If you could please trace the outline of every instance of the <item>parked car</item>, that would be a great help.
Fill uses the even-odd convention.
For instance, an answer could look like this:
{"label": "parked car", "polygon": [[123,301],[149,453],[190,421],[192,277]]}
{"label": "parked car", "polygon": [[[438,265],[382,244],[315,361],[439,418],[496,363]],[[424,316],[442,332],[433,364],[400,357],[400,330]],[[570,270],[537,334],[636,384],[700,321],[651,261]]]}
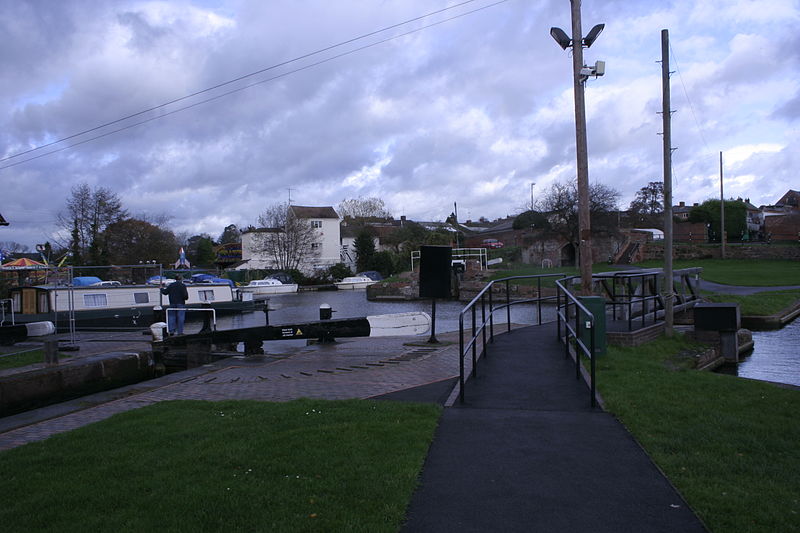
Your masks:
{"label": "parked car", "polygon": [[500,248],[502,248],[505,244],[497,239],[484,239],[482,243],[483,247],[495,249]]}

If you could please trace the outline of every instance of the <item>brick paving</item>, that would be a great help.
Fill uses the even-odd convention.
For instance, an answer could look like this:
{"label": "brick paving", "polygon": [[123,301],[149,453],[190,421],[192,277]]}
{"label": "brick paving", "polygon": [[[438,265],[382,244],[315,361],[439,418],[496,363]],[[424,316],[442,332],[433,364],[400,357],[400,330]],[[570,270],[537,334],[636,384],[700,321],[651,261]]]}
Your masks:
{"label": "brick paving", "polygon": [[[426,345],[427,337],[391,337],[346,339],[330,345],[315,345],[306,347],[287,357],[237,358],[233,364],[228,360],[223,368],[211,366],[206,373],[190,375],[185,379],[95,406],[0,433],[0,450],[12,448],[108,418],[112,415],[166,400],[238,400],[287,401],[300,398],[335,399],[363,399],[424,385],[458,376],[458,333],[437,334],[440,345]],[[471,365],[468,356],[465,361],[468,371]]]}

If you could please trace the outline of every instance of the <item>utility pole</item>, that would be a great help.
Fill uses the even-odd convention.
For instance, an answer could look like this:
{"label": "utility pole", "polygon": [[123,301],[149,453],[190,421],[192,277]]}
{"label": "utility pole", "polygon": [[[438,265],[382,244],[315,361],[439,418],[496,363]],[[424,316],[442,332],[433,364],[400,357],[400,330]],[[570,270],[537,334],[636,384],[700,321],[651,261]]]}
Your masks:
{"label": "utility pole", "polygon": [[722,152],[720,151],[719,171],[720,173],[720,204],[721,214],[720,212],[721,220],[720,224],[721,238],[721,258],[726,259],[726,241],[725,220],[724,205],[723,182],[723,165]]}
{"label": "utility pole", "polygon": [[589,206],[588,156],[584,88],[585,78],[580,74],[583,67],[583,55],[581,17],[581,0],[570,0],[571,4],[574,97],[575,110],[576,132],[577,180],[578,198],[579,240],[579,265],[581,281],[581,294],[587,296],[592,294],[592,254]]}
{"label": "utility pole", "polygon": [[673,334],[674,319],[673,302],[673,236],[672,201],[671,158],[672,153],[671,140],[670,78],[669,63],[669,34],[667,29],[662,29],[661,34],[662,68],[662,95],[663,147],[664,214],[664,236],[665,240],[664,257],[664,284],[662,288],[662,295],[665,312],[665,335],[670,338]]}

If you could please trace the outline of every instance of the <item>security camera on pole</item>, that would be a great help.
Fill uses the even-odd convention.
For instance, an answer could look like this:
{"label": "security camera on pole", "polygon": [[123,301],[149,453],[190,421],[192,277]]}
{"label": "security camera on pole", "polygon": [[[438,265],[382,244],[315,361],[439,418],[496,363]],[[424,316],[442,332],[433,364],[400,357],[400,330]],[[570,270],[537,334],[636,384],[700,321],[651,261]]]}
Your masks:
{"label": "security camera on pole", "polygon": [[599,60],[593,68],[583,64],[583,47],[589,48],[604,29],[604,24],[595,25],[586,36],[582,39],[580,0],[571,0],[572,39],[561,28],[551,27],[550,34],[563,49],[572,48],[573,56],[574,91],[576,126],[577,179],[579,231],[579,260],[581,283],[581,293],[586,296],[592,294],[592,255],[589,204],[588,159],[584,92],[584,84],[590,76],[598,77],[605,73],[605,63]]}

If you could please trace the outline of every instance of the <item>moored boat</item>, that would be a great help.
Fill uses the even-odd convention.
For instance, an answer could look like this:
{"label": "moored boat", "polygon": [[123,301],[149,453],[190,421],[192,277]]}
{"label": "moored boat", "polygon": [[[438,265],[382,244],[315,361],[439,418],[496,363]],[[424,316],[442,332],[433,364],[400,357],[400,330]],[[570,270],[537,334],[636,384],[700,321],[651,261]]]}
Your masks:
{"label": "moored boat", "polygon": [[239,290],[244,293],[251,293],[255,299],[262,299],[269,295],[275,294],[296,293],[298,290],[298,285],[294,283],[285,283],[273,278],[266,278],[259,280],[253,280],[247,285],[239,287]]}
{"label": "moored boat", "polygon": [[338,290],[349,290],[364,289],[368,286],[378,282],[366,276],[351,276],[343,278],[341,281],[334,283],[334,284]]}
{"label": "moored boat", "polygon": [[[10,292],[11,313],[6,313],[6,317],[12,316],[15,324],[45,321],[52,321],[59,331],[69,330],[70,321],[74,320],[76,329],[90,329],[94,330],[144,328],[154,320],[155,308],[168,308],[168,299],[160,293],[160,287],[151,285],[119,285],[113,286],[92,285],[88,286],[28,286],[12,288]],[[191,309],[214,309],[217,314],[235,313],[255,310],[252,294],[243,293],[225,284],[204,283],[196,285],[187,285],[189,297],[187,301],[187,320],[202,320],[204,313],[191,311]]]}

